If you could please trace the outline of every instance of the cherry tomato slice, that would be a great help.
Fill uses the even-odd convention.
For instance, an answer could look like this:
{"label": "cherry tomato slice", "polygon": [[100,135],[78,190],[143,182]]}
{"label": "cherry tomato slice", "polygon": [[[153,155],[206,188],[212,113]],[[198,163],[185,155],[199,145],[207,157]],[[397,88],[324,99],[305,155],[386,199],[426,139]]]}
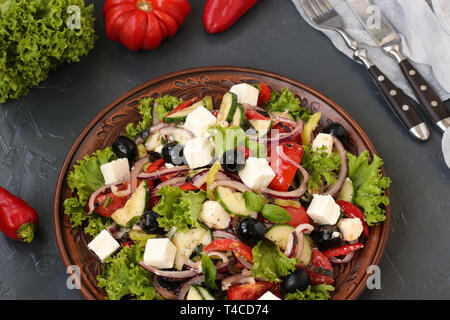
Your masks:
{"label": "cherry tomato slice", "polygon": [[252,250],[248,246],[241,242],[236,240],[230,239],[218,239],[213,241],[203,249],[208,252],[213,251],[233,251],[234,254],[242,256],[245,259],[250,262],[253,262],[253,257]]}
{"label": "cherry tomato slice", "polygon": [[270,100],[271,96],[271,91],[269,87],[264,84],[265,83],[260,82],[260,88],[258,100],[258,106],[262,107],[263,106]]}
{"label": "cherry tomato slice", "polygon": [[94,211],[100,215],[105,217],[109,217],[117,210],[124,207],[126,203],[130,196],[123,197],[119,197],[115,195],[111,192],[112,193],[100,194],[95,200],[96,209]]}
{"label": "cherry tomato slice", "polygon": [[265,116],[259,112],[254,110],[246,110],[245,113],[247,119],[250,120],[268,120],[271,118]]}
{"label": "cherry tomato slice", "polygon": [[285,223],[291,226],[295,227],[301,224],[311,224],[311,220],[309,216],[307,214],[305,209],[302,205],[300,208],[292,207],[284,207],[282,208],[286,209],[292,218],[289,222]]}
{"label": "cherry tomato slice", "polygon": [[227,290],[228,300],[256,300],[273,287],[273,283],[267,282],[257,282],[253,284],[244,284],[232,286]]}

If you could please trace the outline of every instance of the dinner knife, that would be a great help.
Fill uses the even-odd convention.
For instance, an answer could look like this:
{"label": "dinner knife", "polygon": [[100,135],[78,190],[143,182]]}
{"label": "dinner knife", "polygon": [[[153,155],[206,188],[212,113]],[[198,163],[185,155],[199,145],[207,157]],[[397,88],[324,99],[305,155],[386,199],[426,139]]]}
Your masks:
{"label": "dinner knife", "polygon": [[374,3],[370,0],[346,0],[364,27],[383,50],[393,56],[398,62],[403,74],[413,90],[420,103],[425,109],[428,115],[439,128],[445,132],[450,126],[450,113],[442,101],[433,89],[419,72],[403,54],[400,48],[401,43],[401,39],[388,20],[380,13],[379,19],[380,24],[376,28],[369,26],[368,19],[372,19]]}

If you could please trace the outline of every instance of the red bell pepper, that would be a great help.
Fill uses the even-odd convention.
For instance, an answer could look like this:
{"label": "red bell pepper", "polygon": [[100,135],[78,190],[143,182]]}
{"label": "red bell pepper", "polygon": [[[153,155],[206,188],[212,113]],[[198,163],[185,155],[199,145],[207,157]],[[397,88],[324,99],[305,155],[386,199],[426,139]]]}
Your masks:
{"label": "red bell pepper", "polygon": [[286,142],[279,145],[278,148],[271,148],[270,161],[270,165],[275,174],[275,176],[269,186],[270,189],[283,192],[287,191],[298,169],[299,168],[289,161],[284,158],[290,159],[291,161],[300,164],[303,154],[303,147],[296,143],[290,142]]}
{"label": "red bell pepper", "polygon": [[258,2],[258,0],[207,0],[206,4],[204,8],[203,17],[203,23],[206,31],[212,34],[220,33],[226,30],[232,26],[235,22]]}
{"label": "red bell pepper", "polygon": [[163,166],[164,166],[165,162],[164,159],[160,158],[162,159],[158,159],[155,161],[148,167],[146,172],[148,173],[152,173],[156,171]]}
{"label": "red bell pepper", "polygon": [[364,247],[362,243],[353,243],[355,244],[350,244],[344,245],[327,250],[322,253],[328,258],[339,256],[347,255],[349,253],[360,249]]}
{"label": "red bell pepper", "polygon": [[319,251],[317,247],[312,247],[312,255],[310,264],[305,270],[308,274],[310,278],[310,285],[324,284],[322,283],[329,284],[333,284],[335,280],[331,276],[318,272],[318,270],[328,271],[331,275],[333,272],[333,268],[331,263],[328,259],[323,253]]}
{"label": "red bell pepper", "polygon": [[182,184],[178,187],[182,190],[185,191],[195,191],[200,189],[198,188],[194,185],[191,183],[187,182]]}
{"label": "red bell pepper", "polygon": [[358,218],[361,220],[363,227],[363,234],[367,237],[369,234],[369,228],[366,221],[364,214],[359,208],[351,203],[341,200],[336,201],[336,202],[344,212],[344,215],[351,218]]}
{"label": "red bell pepper", "polygon": [[196,98],[193,98],[187,101],[183,102],[173,109],[168,115],[170,115],[180,111],[186,108],[191,106],[196,100]]}
{"label": "red bell pepper", "polygon": [[230,239],[218,239],[213,241],[203,249],[208,252],[215,251],[232,251],[236,255],[240,255],[248,261],[253,263],[253,257],[252,250],[248,246],[241,242],[236,240]]}
{"label": "red bell pepper", "polygon": [[4,234],[13,239],[29,243],[33,240],[38,223],[38,214],[30,205],[23,200],[13,195],[0,186],[0,229]]}
{"label": "red bell pepper", "polygon": [[271,91],[269,87],[264,84],[265,83],[260,82],[259,87],[260,85],[260,88],[258,100],[258,106],[262,107],[270,100],[271,96]]}

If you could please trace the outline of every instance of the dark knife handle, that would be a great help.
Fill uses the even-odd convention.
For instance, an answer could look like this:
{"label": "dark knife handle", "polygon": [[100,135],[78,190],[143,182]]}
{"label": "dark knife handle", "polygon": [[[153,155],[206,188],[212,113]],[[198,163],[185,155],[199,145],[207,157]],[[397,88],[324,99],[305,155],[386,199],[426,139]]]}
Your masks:
{"label": "dark knife handle", "polygon": [[425,109],[428,114],[434,123],[438,123],[447,118],[450,117],[450,113],[442,101],[439,97],[434,90],[417,70],[411,63],[408,59],[403,59],[399,64],[404,75],[408,81],[418,99],[420,103]]}
{"label": "dark knife handle", "polygon": [[368,70],[372,78],[375,83],[390,107],[401,121],[415,136],[417,138],[421,140],[427,140],[430,135],[417,136],[412,129],[420,125],[425,127],[424,120],[413,104],[405,94],[397,87],[393,83],[386,75],[382,73],[380,69],[373,64]]}

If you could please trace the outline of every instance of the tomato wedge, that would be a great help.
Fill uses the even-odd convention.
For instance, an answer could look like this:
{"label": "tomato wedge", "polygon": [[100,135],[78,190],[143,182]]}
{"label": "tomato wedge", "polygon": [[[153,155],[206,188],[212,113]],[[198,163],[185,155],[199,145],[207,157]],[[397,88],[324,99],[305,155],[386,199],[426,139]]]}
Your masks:
{"label": "tomato wedge", "polygon": [[327,250],[322,253],[328,258],[344,255],[346,255],[349,253],[360,249],[364,247],[362,243],[353,243],[355,244],[350,244],[344,245]]}
{"label": "tomato wedge", "polygon": [[270,120],[270,117],[268,117],[255,110],[246,110],[245,113],[247,119],[250,120]]}
{"label": "tomato wedge", "polygon": [[94,211],[100,215],[105,217],[109,217],[117,210],[124,207],[126,203],[130,196],[123,197],[119,197],[110,192],[111,193],[101,194],[95,199],[96,208]]}
{"label": "tomato wedge", "polygon": [[[293,180],[295,175],[298,168],[291,162],[300,163],[303,155],[303,147],[297,143],[289,142],[285,142],[280,144],[277,148],[271,148],[270,165],[275,174],[275,176],[269,186],[270,189],[283,192],[287,191]],[[291,161],[286,160],[286,158],[290,159]]]}
{"label": "tomato wedge", "polygon": [[186,191],[195,191],[200,189],[196,187],[196,186],[191,183],[187,182],[188,183],[184,183],[179,186],[181,190]]}
{"label": "tomato wedge", "polygon": [[304,207],[300,205],[300,208],[292,207],[287,207],[281,206],[286,210],[287,210],[290,215],[292,218],[289,222],[285,223],[291,226],[295,227],[301,224],[311,224],[311,220],[309,216],[308,216]]}
{"label": "tomato wedge", "polygon": [[233,251],[234,254],[242,256],[245,259],[250,262],[253,262],[253,257],[252,250],[248,246],[241,242],[236,240],[230,239],[218,239],[213,241],[203,249],[208,252],[215,251]]}
{"label": "tomato wedge", "polygon": [[253,284],[244,284],[232,286],[227,290],[228,300],[256,300],[273,287],[273,283],[269,282],[257,282]]}
{"label": "tomato wedge", "polygon": [[259,82],[260,88],[258,100],[258,106],[262,107],[270,100],[271,96],[271,91],[269,87],[264,84],[265,83]]}

